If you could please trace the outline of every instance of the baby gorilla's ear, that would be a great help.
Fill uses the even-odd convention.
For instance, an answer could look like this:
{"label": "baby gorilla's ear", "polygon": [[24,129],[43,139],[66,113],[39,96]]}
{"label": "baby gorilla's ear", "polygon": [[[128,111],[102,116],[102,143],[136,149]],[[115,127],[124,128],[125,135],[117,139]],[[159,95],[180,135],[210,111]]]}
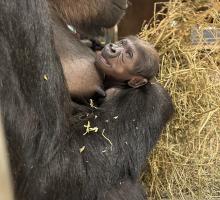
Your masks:
{"label": "baby gorilla's ear", "polygon": [[128,85],[133,88],[137,88],[147,84],[148,82],[149,81],[145,78],[141,76],[136,76],[132,77],[128,82]]}

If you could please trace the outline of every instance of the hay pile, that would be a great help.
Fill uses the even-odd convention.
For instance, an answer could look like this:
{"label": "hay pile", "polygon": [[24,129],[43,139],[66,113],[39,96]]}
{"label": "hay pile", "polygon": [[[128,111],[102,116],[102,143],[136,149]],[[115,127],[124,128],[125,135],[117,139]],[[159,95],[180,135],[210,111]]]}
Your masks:
{"label": "hay pile", "polygon": [[[191,200],[196,199],[200,200],[215,199],[220,199],[220,41],[220,32],[215,28],[220,28],[220,4],[218,0],[203,0],[191,1],[171,0],[169,3],[163,4],[162,12],[156,13],[150,25],[145,26],[140,36],[143,39],[152,42],[160,53],[161,63],[161,71],[158,78],[171,94],[176,108],[176,113],[173,120],[166,129],[157,148],[153,153],[150,160],[148,173],[143,175],[142,179],[146,186],[150,199],[171,199],[180,200],[184,199]],[[211,34],[211,39],[206,36]]]}

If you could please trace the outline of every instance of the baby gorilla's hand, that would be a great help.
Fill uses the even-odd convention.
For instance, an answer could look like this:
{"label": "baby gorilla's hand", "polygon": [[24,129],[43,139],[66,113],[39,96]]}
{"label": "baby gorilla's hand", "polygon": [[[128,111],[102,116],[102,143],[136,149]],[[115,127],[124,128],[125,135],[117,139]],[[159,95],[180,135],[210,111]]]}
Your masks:
{"label": "baby gorilla's hand", "polygon": [[107,101],[117,95],[122,89],[120,88],[116,88],[112,87],[114,88],[110,88],[105,91],[106,97],[105,96],[105,101]]}

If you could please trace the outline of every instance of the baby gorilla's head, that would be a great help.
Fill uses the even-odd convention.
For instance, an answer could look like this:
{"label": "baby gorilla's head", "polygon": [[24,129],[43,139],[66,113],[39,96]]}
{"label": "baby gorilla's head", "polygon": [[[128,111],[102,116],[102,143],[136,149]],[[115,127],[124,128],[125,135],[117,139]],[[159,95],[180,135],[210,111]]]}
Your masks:
{"label": "baby gorilla's head", "polygon": [[126,38],[119,41],[115,43],[111,43],[106,45],[101,52],[97,53],[96,60],[95,64],[97,68],[104,72],[108,77],[115,79],[119,81],[128,81],[128,85],[132,87],[139,87],[145,84],[158,73],[159,67],[159,58],[158,54],[154,48],[148,43],[141,40],[134,36],[130,36]]}

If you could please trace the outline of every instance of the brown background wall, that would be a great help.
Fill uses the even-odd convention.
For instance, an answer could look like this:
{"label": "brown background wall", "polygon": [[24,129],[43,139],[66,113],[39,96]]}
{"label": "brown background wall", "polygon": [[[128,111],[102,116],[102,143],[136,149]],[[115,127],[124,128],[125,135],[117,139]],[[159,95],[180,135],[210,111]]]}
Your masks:
{"label": "brown background wall", "polygon": [[129,35],[134,35],[140,32],[142,26],[145,20],[147,22],[152,18],[154,10],[154,3],[157,2],[163,2],[167,0],[128,0],[133,4],[128,8],[127,13],[123,19],[122,20],[118,27],[119,29],[119,40],[121,36],[122,37]]}

